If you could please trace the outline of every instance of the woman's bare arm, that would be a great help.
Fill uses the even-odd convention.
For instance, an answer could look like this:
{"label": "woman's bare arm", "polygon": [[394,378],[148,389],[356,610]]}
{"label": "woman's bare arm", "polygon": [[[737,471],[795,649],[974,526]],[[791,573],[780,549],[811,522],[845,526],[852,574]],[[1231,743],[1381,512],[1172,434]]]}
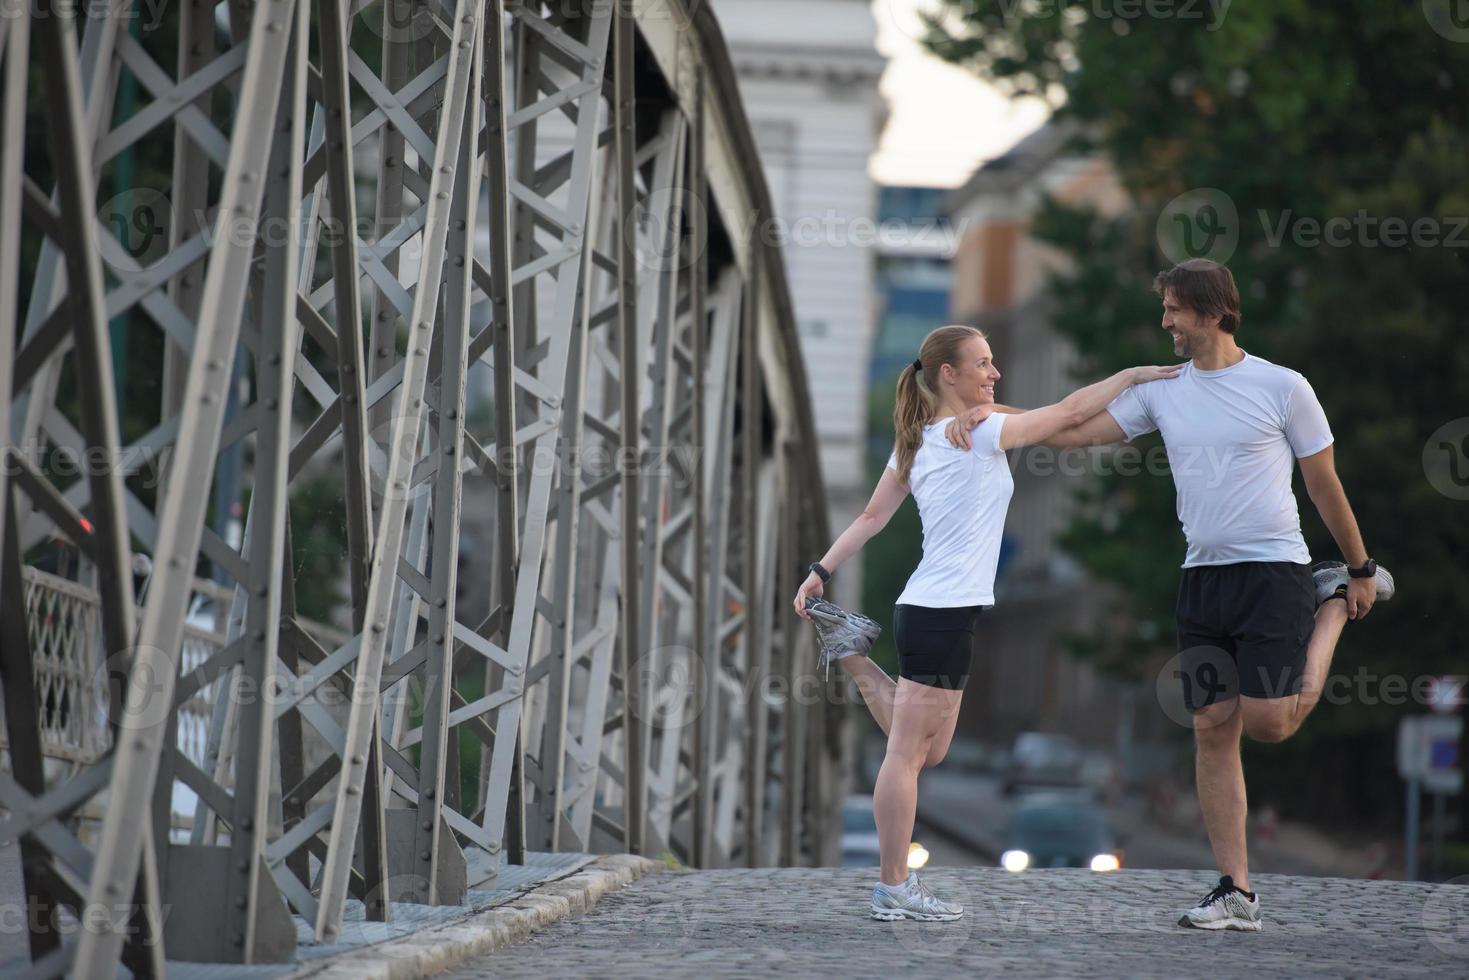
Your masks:
{"label": "woman's bare arm", "polygon": [[[897,472],[886,467],[866,507],[840,535],[820,560],[820,565],[833,574],[836,568],[860,550],[866,542],[884,528],[908,494],[908,488],[899,482]],[[805,606],[806,596],[819,596],[823,594],[823,582],[813,571],[801,585],[794,601],[797,614],[809,619]]]}

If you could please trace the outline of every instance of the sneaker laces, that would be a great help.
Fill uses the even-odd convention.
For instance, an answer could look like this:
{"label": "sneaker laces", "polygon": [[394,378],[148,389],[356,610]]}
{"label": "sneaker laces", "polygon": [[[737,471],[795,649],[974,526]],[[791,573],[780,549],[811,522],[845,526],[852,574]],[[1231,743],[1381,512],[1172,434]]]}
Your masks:
{"label": "sneaker laces", "polygon": [[1222,900],[1233,891],[1237,890],[1232,881],[1227,883],[1225,879],[1221,879],[1220,883],[1210,892],[1209,892],[1201,902],[1199,907],[1208,907],[1217,902]]}
{"label": "sneaker laces", "polygon": [[914,891],[924,898],[926,898],[935,902],[939,901],[935,895],[921,877],[914,875]]}

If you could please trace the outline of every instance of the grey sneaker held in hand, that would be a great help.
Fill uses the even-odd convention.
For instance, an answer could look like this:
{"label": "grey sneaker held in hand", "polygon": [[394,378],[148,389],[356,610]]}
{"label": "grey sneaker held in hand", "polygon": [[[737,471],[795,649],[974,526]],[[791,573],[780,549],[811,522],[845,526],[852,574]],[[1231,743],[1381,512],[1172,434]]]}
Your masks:
{"label": "grey sneaker held in hand", "polygon": [[908,879],[901,885],[891,886],[880,882],[874,887],[871,902],[871,918],[883,921],[894,921],[902,919],[910,919],[920,921],[951,921],[960,918],[965,910],[960,903],[943,901],[937,898],[915,872],[910,871]]}
{"label": "grey sneaker held in hand", "polygon": [[879,624],[862,614],[848,611],[826,600],[808,596],[806,600],[807,611],[818,632],[820,651],[818,666],[826,668],[828,680],[831,662],[856,653],[865,655],[872,647],[881,631]]}
{"label": "grey sneaker held in hand", "polygon": [[[1345,596],[1350,577],[1345,563],[1338,561],[1321,561],[1312,566],[1312,574],[1318,605],[1338,595]],[[1385,568],[1378,564],[1373,580],[1375,587],[1377,601],[1385,601],[1391,599],[1395,593],[1395,584],[1392,574]]]}

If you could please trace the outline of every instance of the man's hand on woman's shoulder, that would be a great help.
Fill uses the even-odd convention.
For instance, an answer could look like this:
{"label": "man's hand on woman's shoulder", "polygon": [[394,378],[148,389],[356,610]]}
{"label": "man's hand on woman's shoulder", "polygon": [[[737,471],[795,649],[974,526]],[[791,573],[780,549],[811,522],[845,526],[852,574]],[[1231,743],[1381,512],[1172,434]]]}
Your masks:
{"label": "man's hand on woman's shoulder", "polygon": [[984,405],[969,410],[950,420],[945,430],[945,436],[953,446],[967,450],[971,447],[971,431],[996,411],[1004,411],[1003,407],[995,405]]}

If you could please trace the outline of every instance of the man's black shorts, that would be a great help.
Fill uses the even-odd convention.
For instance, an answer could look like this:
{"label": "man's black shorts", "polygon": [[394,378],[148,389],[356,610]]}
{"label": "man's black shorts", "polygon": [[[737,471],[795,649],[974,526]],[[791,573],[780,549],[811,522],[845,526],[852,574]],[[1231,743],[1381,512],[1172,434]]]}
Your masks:
{"label": "man's black shorts", "polygon": [[962,690],[966,684],[973,653],[975,625],[985,607],[979,605],[963,607],[928,607],[906,604],[896,604],[894,637],[899,657],[899,675],[918,683],[948,690]]}
{"label": "man's black shorts", "polygon": [[1177,617],[1180,678],[1186,707],[1194,710],[1241,695],[1266,699],[1289,697],[1300,690],[1309,639],[1314,626],[1315,591],[1309,565],[1286,562],[1247,562],[1184,568],[1177,599]]}

